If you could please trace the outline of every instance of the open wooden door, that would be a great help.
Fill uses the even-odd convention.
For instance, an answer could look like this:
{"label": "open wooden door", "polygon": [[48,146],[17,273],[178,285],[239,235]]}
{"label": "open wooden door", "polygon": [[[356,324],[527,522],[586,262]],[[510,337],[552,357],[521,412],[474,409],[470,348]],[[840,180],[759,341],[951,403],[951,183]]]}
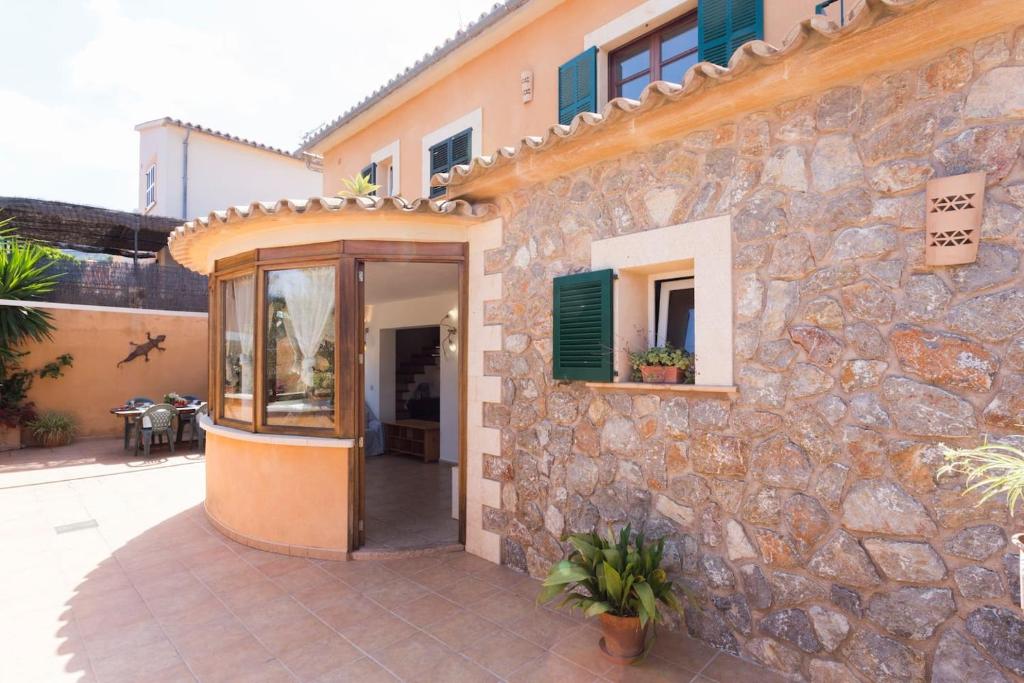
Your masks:
{"label": "open wooden door", "polygon": [[356,285],[356,316],[358,324],[354,331],[356,339],[357,365],[355,376],[354,391],[357,445],[354,455],[356,466],[356,506],[357,511],[355,549],[365,545],[366,527],[365,516],[365,442],[366,420],[365,409],[366,405],[365,392],[366,320],[364,307],[365,303],[364,291],[365,287],[365,263],[358,259],[355,263]]}

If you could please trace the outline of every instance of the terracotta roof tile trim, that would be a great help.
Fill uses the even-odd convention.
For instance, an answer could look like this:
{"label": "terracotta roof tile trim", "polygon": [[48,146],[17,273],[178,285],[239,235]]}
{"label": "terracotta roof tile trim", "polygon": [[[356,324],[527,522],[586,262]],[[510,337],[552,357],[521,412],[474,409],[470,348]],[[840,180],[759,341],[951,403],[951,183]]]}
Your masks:
{"label": "terracotta roof tile trim", "polygon": [[848,35],[866,30],[886,19],[924,6],[936,0],[864,0],[856,14],[842,27],[819,15],[805,20],[793,28],[779,48],[759,40],[743,44],[731,55],[727,68],[708,62],[699,62],[687,71],[681,84],[657,81],[645,87],[638,100],[618,98],[610,100],[601,113],[580,113],[567,125],[554,124],[543,135],[522,137],[518,145],[501,147],[492,154],[475,157],[467,164],[453,167],[450,172],[433,175],[431,185],[460,186],[491,170],[556,148],[563,143],[597,131],[602,127],[689,97],[718,84],[736,80],[761,67],[796,58],[806,51]]}

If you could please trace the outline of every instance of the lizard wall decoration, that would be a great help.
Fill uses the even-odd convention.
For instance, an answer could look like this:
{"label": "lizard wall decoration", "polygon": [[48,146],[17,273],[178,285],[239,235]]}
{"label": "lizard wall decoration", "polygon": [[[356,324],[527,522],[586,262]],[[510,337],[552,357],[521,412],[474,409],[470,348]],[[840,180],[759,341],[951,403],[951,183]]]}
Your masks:
{"label": "lizard wall decoration", "polygon": [[147,341],[142,343],[129,342],[134,348],[127,357],[117,363],[118,368],[125,363],[129,362],[140,356],[144,357],[145,361],[149,362],[148,354],[154,350],[164,351],[167,350],[159,345],[166,340],[166,335],[157,335],[154,339],[148,331],[146,333]]}

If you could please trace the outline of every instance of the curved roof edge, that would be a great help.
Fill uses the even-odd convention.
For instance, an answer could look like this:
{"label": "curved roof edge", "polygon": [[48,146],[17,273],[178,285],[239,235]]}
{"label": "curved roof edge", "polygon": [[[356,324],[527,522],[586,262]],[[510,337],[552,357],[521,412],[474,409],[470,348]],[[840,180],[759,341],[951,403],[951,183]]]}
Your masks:
{"label": "curved roof edge", "polygon": [[482,222],[498,216],[497,208],[492,204],[473,204],[464,200],[434,201],[426,199],[408,200],[400,196],[378,198],[372,197],[346,198],[317,196],[306,199],[282,199],[275,202],[253,202],[249,205],[235,206],[188,221],[175,228],[168,238],[168,249],[176,261],[191,269],[196,270],[188,253],[189,243],[195,239],[229,224],[234,225],[250,220],[273,216],[339,214],[347,210],[377,215],[449,217],[460,222]]}
{"label": "curved roof edge", "polygon": [[681,84],[657,80],[645,87],[638,100],[618,98],[610,100],[600,113],[585,112],[577,115],[568,125],[553,124],[541,136],[524,136],[516,146],[503,146],[492,154],[475,157],[467,164],[455,166],[447,173],[435,174],[431,179],[431,186],[448,185],[450,190],[485,175],[490,171],[554,149],[566,142],[600,130],[603,126],[636,116],[666,104],[678,102],[722,83],[735,81],[760,68],[796,58],[810,49],[868,29],[888,18],[921,8],[938,0],[864,0],[855,15],[842,27],[819,15],[806,19],[793,27],[779,48],[758,39],[744,44],[731,55],[727,68],[708,62],[699,62],[688,69]]}

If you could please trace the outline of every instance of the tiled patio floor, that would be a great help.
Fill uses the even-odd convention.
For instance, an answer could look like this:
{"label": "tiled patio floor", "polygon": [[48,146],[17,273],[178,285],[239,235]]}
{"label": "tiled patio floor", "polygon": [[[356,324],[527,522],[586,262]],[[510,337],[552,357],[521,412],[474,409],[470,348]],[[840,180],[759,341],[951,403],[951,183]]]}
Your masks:
{"label": "tiled patio floor", "polygon": [[366,475],[366,548],[371,550],[431,547],[458,543],[458,521],[452,518],[451,477],[452,467],[444,462],[426,463],[412,457],[393,454],[367,458]]}
{"label": "tiled patio floor", "polygon": [[[44,681],[336,681],[701,681],[769,683],[774,676],[687,638],[664,633],[643,665],[623,669],[609,665],[596,654],[597,631],[584,622],[534,605],[537,583],[522,575],[463,553],[418,560],[317,562],[256,551],[224,539],[207,524],[201,508],[205,475],[200,458],[183,456],[153,468],[136,468],[137,462],[111,463],[91,475],[71,466],[65,471],[86,476],[68,481],[54,480],[61,469],[55,462],[45,483],[27,483],[10,467],[0,474],[0,537],[4,538],[3,579],[0,583],[0,681]],[[119,446],[110,441],[113,459]]]}

